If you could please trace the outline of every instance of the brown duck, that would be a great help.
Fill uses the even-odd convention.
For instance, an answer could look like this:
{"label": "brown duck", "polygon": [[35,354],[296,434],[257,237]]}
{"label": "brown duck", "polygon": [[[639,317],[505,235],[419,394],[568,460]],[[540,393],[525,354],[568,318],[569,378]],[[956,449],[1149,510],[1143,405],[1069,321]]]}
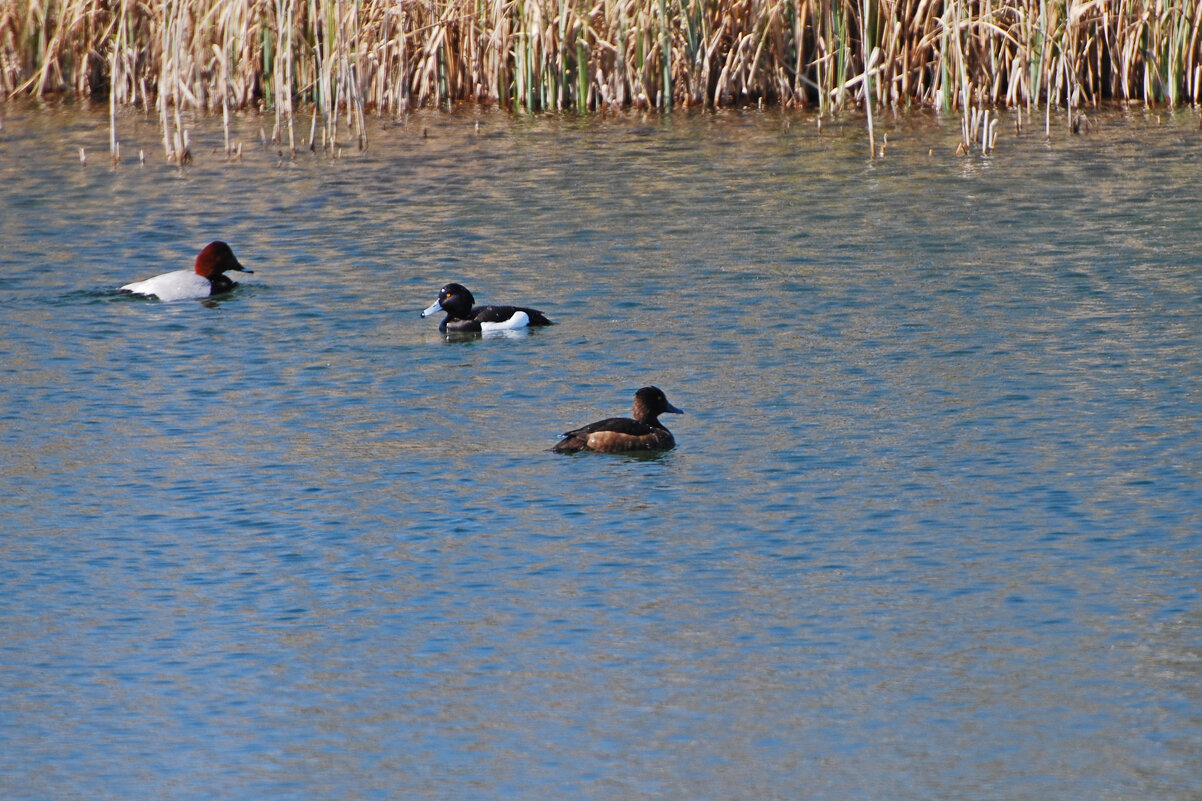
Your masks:
{"label": "brown duck", "polygon": [[650,386],[639,389],[635,394],[631,418],[608,418],[565,433],[562,440],[551,449],[556,453],[572,453],[582,451],[605,452],[620,452],[654,450],[669,450],[675,446],[675,440],[670,431],[659,422],[658,416],[664,413],[683,414],[682,410],[669,403],[663,391],[657,387]]}

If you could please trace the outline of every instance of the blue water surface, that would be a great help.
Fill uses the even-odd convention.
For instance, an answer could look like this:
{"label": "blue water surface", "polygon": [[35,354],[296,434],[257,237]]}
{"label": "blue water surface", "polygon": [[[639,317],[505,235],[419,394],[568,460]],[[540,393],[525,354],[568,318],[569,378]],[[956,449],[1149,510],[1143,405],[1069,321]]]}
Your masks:
{"label": "blue water surface", "polygon": [[[261,117],[236,120],[243,158],[226,162],[220,119],[192,121],[193,164],[163,164],[154,122],[134,113],[118,121],[124,161],[109,164],[107,117],[84,108],[6,107],[0,143],[0,795],[7,799],[1195,799],[1202,795],[1202,191],[1197,117],[1100,113],[1090,136],[1035,125],[1004,136],[993,156],[955,157],[958,123],[919,115],[884,121],[886,158],[869,162],[861,124],[774,113],[675,114],[664,118],[523,118],[496,112],[421,114],[372,126],[368,151],[292,155],[260,143]],[[687,414],[666,418],[679,447],[647,457],[549,453],[562,430],[627,411],[635,388],[655,383]],[[449,280],[467,284],[480,300],[540,307],[557,326],[502,336],[447,341],[420,313]],[[255,274],[216,301],[163,303],[120,296],[118,285],[189,265],[199,247],[220,237]]]}

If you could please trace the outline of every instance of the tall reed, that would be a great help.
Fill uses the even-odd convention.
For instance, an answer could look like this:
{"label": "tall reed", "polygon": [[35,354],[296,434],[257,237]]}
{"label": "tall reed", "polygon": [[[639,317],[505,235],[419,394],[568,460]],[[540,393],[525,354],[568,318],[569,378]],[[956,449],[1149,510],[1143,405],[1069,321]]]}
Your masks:
{"label": "tall reed", "polygon": [[268,108],[275,112],[274,139],[296,150],[296,113],[310,113],[308,146],[335,152],[342,141],[365,145],[364,113],[398,115],[413,107],[440,107],[459,102],[489,103],[526,112],[768,104],[815,107],[825,114],[852,108],[931,106],[962,114],[966,147],[981,140],[979,127],[984,110],[1002,106],[1032,110],[1044,105],[1047,126],[1059,108],[1070,125],[1077,109],[1111,99],[1173,106],[1202,100],[1202,0],[612,0],[39,0],[30,3],[11,0],[0,5],[0,97],[62,95],[108,97],[112,105],[157,108],[168,158],[186,157],[184,113],[221,110],[224,120],[237,109]]}

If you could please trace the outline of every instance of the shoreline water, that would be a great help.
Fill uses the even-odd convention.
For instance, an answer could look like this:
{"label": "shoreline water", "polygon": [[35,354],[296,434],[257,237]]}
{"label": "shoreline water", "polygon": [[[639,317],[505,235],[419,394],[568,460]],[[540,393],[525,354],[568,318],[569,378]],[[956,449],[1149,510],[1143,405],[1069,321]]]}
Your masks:
{"label": "shoreline water", "polygon": [[[700,130],[710,126],[777,128],[783,139],[856,140],[866,160],[884,160],[910,151],[938,161],[948,156],[987,163],[997,151],[1013,149],[1024,139],[1038,138],[1049,146],[1108,153],[1112,135],[1141,138],[1140,129],[1173,131],[1175,137],[1202,134],[1202,119],[1197,108],[1157,109],[1135,104],[1109,103],[1070,118],[1062,108],[1049,117],[1019,109],[1001,110],[991,115],[993,136],[990,149],[963,144],[963,118],[927,108],[876,114],[876,141],[871,150],[865,134],[866,114],[856,111],[823,115],[812,109],[751,108],[678,111],[672,114],[631,110],[601,114],[515,113],[466,102],[444,110],[420,109],[389,118],[367,116],[358,142],[344,126],[336,139],[300,140],[290,149],[286,140],[273,136],[271,111],[247,110],[225,116],[183,111],[175,122],[188,148],[184,160],[164,151],[162,132],[152,112],[125,108],[111,113],[106,104],[83,98],[60,97],[38,100],[23,98],[0,104],[0,138],[27,137],[47,126],[79,135],[55,138],[59,145],[68,139],[75,143],[57,158],[80,162],[84,167],[170,165],[175,169],[201,164],[270,162],[278,166],[357,158],[396,138],[423,145],[467,129],[484,138],[517,125],[531,130],[636,133],[683,127]],[[315,116],[311,111],[303,120],[310,123]]]}

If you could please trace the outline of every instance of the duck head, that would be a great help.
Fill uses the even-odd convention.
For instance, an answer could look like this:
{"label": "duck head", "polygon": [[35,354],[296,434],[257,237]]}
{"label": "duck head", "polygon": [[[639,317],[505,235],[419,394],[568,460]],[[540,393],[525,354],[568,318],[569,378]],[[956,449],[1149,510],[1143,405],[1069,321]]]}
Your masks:
{"label": "duck head", "polygon": [[632,411],[632,415],[635,420],[648,423],[655,422],[661,413],[683,414],[684,412],[670,403],[662,390],[654,386],[640,388],[635,394]]}
{"label": "duck head", "polygon": [[211,280],[228,271],[235,271],[247,273],[253,273],[253,271],[243,267],[237,259],[229,245],[222,241],[215,241],[203,248],[196,258],[194,270],[198,275]]}
{"label": "duck head", "polygon": [[421,317],[425,318],[442,311],[457,319],[468,319],[475,301],[472,293],[463,286],[457,283],[449,283],[439,291],[438,299],[421,313]]}

